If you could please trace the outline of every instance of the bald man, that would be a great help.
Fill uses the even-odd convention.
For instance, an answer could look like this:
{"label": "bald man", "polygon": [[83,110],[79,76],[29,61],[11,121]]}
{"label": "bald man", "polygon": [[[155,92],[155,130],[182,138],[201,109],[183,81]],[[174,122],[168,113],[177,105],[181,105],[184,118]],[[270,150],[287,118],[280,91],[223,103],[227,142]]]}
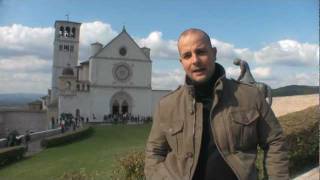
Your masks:
{"label": "bald man", "polygon": [[257,171],[255,165],[258,145],[265,151],[265,168],[270,179],[289,179],[287,151],[282,130],[272,110],[256,87],[226,78],[224,68],[216,62],[217,49],[211,45],[209,36],[203,31],[199,29],[188,29],[181,34],[178,40],[178,47],[180,58],[180,62],[186,74],[185,84],[161,99],[156,108],[153,118],[153,123],[146,147],[145,172],[146,178],[152,180],[162,179],[171,180],[237,180],[257,179]]}

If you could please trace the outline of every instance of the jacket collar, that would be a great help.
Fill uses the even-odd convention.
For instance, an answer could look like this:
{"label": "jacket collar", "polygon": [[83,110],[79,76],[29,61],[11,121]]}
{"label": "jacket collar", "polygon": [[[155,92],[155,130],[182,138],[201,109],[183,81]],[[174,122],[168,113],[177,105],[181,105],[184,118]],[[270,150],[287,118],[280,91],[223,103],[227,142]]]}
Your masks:
{"label": "jacket collar", "polygon": [[[218,77],[214,85],[213,90],[214,92],[211,93],[218,92],[222,92],[223,88],[223,81],[225,81],[226,77],[225,72],[225,68],[224,70],[223,66],[218,63],[215,63],[215,72],[214,76]],[[186,74],[185,78],[185,82],[184,87],[188,90],[188,94],[190,94],[193,98],[195,95],[195,90],[194,85],[191,84],[191,80]]]}

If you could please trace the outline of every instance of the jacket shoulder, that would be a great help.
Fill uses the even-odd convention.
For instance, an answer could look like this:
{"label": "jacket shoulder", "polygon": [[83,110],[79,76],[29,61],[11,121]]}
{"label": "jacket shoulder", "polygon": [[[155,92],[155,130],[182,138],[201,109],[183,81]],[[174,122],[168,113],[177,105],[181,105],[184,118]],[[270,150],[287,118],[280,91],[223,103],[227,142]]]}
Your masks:
{"label": "jacket shoulder", "polygon": [[179,86],[174,90],[170,92],[161,98],[160,99],[159,104],[160,102],[161,107],[163,105],[170,105],[171,103],[176,101],[178,97],[179,96],[180,96],[183,90],[183,86],[179,85],[181,86]]}
{"label": "jacket shoulder", "polygon": [[181,84],[180,86],[178,86],[175,90],[171,91],[167,94],[161,97],[160,100],[161,101],[166,100],[164,99],[169,99],[176,95],[178,92],[179,94],[179,92],[182,88]]}
{"label": "jacket shoulder", "polygon": [[241,90],[250,91],[248,92],[253,91],[258,91],[258,89],[256,85],[254,84],[245,83],[234,79],[230,79],[229,81],[231,85],[235,86]]}
{"label": "jacket shoulder", "polygon": [[238,100],[245,101],[255,101],[255,98],[262,96],[255,84],[249,84],[232,79],[230,80],[228,80],[228,87],[226,87],[230,90],[228,92],[234,95]]}
{"label": "jacket shoulder", "polygon": [[248,88],[255,88],[257,87],[253,84],[245,83],[241,81],[236,80],[232,78],[228,80],[232,82],[230,83],[233,83],[245,88],[247,87]]}

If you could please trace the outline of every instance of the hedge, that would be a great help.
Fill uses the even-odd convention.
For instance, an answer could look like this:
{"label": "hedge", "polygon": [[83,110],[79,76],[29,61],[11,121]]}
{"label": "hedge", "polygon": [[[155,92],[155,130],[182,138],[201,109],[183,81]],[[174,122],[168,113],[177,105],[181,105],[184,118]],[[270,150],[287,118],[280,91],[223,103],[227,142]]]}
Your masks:
{"label": "hedge", "polygon": [[11,162],[13,162],[22,158],[26,150],[25,147],[20,145],[20,146],[7,147],[7,148],[0,149],[0,167]]}
{"label": "hedge", "polygon": [[292,113],[279,117],[279,120],[284,130],[288,144],[289,148],[289,165],[290,175],[294,176],[319,164],[319,125],[320,113],[319,106],[313,106],[301,111],[296,112]]}
{"label": "hedge", "polygon": [[74,131],[72,131],[61,134],[43,139],[42,141],[41,139],[41,146],[45,148],[48,148],[62,145],[70,143],[90,136],[93,132],[93,128],[91,127],[87,127]]}
{"label": "hedge", "polygon": [[[314,106],[301,111],[296,112],[285,115],[278,118],[286,136],[286,140],[289,146],[289,166],[290,176],[293,177],[302,172],[315,166],[319,164],[319,126],[320,112],[318,106]],[[120,179],[124,177],[126,179],[137,180],[144,179],[143,175],[144,157],[144,152],[138,152],[135,151],[124,154],[123,153],[123,157],[118,159],[118,162],[113,170],[112,179]],[[259,149],[256,165],[259,173],[259,180],[267,179],[266,175],[263,168],[263,150]]]}

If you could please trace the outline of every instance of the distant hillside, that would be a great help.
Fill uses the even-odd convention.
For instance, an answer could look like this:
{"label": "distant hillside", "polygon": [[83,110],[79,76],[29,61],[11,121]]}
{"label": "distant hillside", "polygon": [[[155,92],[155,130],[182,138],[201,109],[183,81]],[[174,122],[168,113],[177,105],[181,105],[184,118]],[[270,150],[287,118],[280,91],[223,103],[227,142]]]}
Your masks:
{"label": "distant hillside", "polygon": [[282,87],[275,89],[272,90],[272,93],[273,97],[282,96],[302,95],[310,94],[314,94],[319,93],[319,87],[317,86],[310,86],[294,85],[290,85],[288,86]]}
{"label": "distant hillside", "polygon": [[0,106],[21,106],[25,105],[30,102],[40,99],[43,95],[44,96],[43,94],[25,93],[13,93],[11,94],[0,94]]}

